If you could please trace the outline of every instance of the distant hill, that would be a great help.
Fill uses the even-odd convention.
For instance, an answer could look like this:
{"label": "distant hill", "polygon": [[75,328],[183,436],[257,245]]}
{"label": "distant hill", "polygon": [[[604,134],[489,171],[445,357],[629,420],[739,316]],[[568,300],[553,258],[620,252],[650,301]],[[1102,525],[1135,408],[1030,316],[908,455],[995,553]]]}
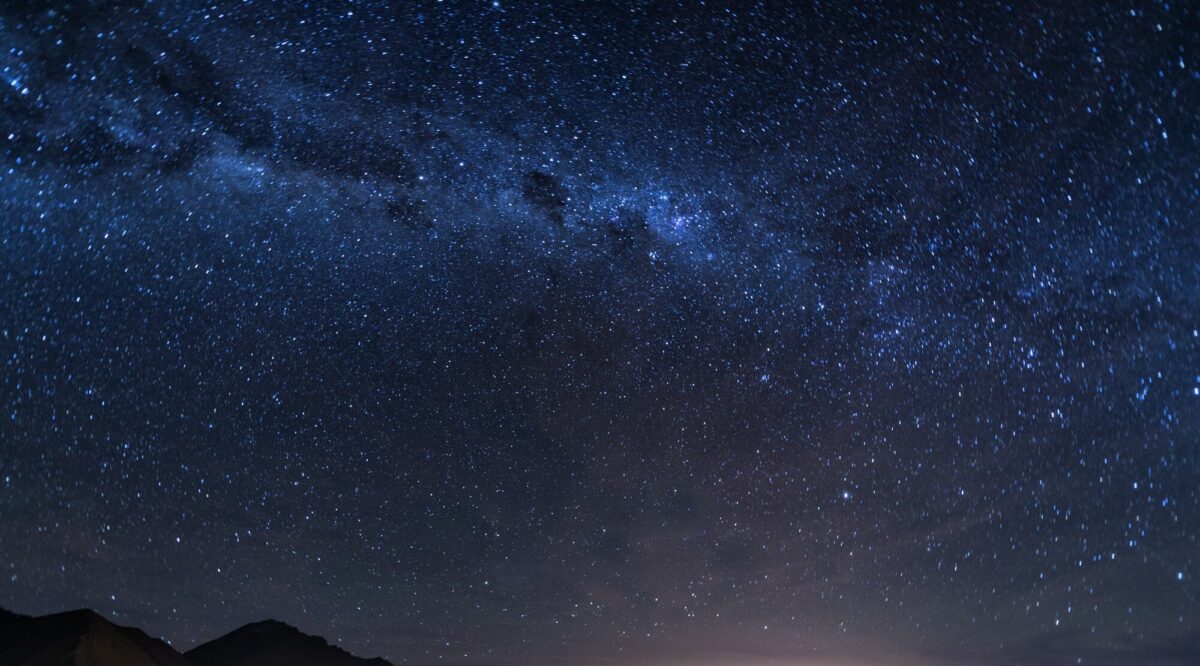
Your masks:
{"label": "distant hill", "polygon": [[222,637],[204,644],[183,655],[164,642],[149,636],[139,629],[115,625],[92,610],[78,610],[38,617],[21,616],[0,608],[0,666],[392,666],[384,660],[358,658],[318,637],[306,634],[284,623],[271,620],[246,625]]}
{"label": "distant hill", "polygon": [[330,645],[325,639],[306,634],[287,624],[271,620],[246,625],[222,637],[204,644],[186,653],[193,666],[391,666],[389,662],[379,658],[365,659],[356,657],[338,647]]}
{"label": "distant hill", "polygon": [[189,666],[188,660],[164,642],[150,637],[139,629],[117,626],[90,610],[77,610],[40,617],[25,617],[6,612],[0,613],[0,666]]}

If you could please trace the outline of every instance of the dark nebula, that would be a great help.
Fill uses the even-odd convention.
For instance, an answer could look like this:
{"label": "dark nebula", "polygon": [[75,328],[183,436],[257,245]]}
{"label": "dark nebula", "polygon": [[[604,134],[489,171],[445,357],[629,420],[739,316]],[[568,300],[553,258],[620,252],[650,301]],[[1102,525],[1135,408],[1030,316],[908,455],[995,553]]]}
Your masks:
{"label": "dark nebula", "polygon": [[399,665],[1197,664],[1200,654],[1200,7],[1195,2],[722,2],[194,1],[2,1],[0,14],[0,607],[31,615],[88,607],[186,649],[268,616]]}

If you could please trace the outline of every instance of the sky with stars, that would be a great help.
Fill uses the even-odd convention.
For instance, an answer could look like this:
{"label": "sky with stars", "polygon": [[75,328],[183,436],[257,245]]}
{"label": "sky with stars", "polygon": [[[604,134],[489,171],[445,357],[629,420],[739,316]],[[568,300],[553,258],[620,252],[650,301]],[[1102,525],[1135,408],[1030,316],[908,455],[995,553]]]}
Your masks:
{"label": "sky with stars", "polygon": [[1193,2],[801,2],[151,1],[0,2],[0,607],[33,614],[86,606],[187,648],[250,621],[274,617],[396,664],[518,665],[1185,664],[1200,661],[1200,10]]}

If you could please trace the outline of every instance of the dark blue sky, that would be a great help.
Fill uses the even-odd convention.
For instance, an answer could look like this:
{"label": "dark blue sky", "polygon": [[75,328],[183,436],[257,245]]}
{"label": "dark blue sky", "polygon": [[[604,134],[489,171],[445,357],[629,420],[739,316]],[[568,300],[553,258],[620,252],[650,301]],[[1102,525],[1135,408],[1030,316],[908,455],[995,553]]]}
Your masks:
{"label": "dark blue sky", "polygon": [[168,2],[5,2],[0,16],[0,606],[32,614],[86,605],[187,647],[249,621],[272,616],[398,664],[524,664],[1193,663],[1200,658],[1200,246],[1199,21],[1193,3],[800,3]]}

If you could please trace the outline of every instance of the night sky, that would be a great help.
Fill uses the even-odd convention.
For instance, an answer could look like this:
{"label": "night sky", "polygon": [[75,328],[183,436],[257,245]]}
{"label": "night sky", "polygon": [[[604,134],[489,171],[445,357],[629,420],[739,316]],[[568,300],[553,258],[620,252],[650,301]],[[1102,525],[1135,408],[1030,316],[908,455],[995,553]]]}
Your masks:
{"label": "night sky", "polygon": [[56,2],[5,0],[0,18],[0,607],[31,614],[87,606],[186,648],[267,616],[399,664],[545,665],[1200,664],[1200,5],[1189,2],[950,3],[630,2]]}

